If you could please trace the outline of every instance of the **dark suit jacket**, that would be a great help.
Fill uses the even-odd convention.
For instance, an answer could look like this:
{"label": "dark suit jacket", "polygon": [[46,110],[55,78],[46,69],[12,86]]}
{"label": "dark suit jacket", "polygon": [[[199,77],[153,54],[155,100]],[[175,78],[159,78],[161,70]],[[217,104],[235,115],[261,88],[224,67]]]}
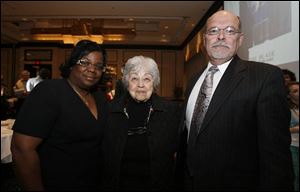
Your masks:
{"label": "dark suit jacket", "polygon": [[[290,144],[290,137],[289,128],[290,114],[286,99],[283,76],[280,69],[272,65],[254,62],[245,61],[236,56],[231,62],[222,77],[216,89],[212,98],[201,129],[198,135],[193,154],[193,162],[190,168],[193,182],[192,189],[198,190],[292,190],[292,165],[291,156],[289,148]],[[187,93],[186,101],[197,79],[194,79]],[[182,119],[185,118],[185,109]],[[184,127],[184,120],[181,125]],[[184,106],[186,108],[187,100]]]}

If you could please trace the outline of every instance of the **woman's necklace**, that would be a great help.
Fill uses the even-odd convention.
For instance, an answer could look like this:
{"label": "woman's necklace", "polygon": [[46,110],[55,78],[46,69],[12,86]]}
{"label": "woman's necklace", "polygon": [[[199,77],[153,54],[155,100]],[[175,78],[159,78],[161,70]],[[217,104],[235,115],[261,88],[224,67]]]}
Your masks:
{"label": "woman's necklace", "polygon": [[[82,96],[72,83],[71,84],[70,80],[68,80],[69,83],[72,88],[77,94],[85,104],[85,105],[89,107],[89,104],[86,98]],[[91,95],[89,93],[86,95]]]}

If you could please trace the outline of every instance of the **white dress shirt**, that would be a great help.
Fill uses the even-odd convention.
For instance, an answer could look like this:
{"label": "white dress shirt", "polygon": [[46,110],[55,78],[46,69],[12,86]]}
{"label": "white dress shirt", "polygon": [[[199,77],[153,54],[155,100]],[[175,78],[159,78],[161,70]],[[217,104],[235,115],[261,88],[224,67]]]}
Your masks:
{"label": "white dress shirt", "polygon": [[43,80],[40,76],[36,76],[38,77],[34,77],[29,79],[28,80],[26,83],[26,88],[27,92],[31,92],[34,87]]}
{"label": "white dress shirt", "polygon": [[[207,67],[201,75],[194,86],[188,99],[188,101],[186,111],[186,116],[185,121],[188,132],[188,136],[189,135],[191,122],[195,105],[198,95],[199,91],[207,73],[209,68],[213,65],[209,62]],[[213,86],[211,98],[212,97],[218,85],[220,80],[225,72],[228,66],[232,59],[227,62],[223,64],[217,66],[219,70],[214,74],[213,81]]]}

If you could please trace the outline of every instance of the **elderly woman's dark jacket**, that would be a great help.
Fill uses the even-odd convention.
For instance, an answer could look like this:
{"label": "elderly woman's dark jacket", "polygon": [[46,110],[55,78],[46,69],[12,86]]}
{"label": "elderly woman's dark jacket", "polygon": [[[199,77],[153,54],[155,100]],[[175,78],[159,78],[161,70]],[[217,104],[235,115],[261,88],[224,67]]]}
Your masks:
{"label": "elderly woman's dark jacket", "polygon": [[[171,101],[166,101],[154,93],[152,96],[152,103],[153,111],[150,117],[147,134],[150,153],[150,164],[152,188],[148,190],[160,190],[171,189],[171,187],[174,183],[174,179],[175,159],[174,155],[177,149],[178,141],[178,129],[180,110],[178,103]],[[126,145],[128,124],[128,118],[124,111],[127,95],[127,94],[117,100],[113,100],[110,104],[110,110],[108,120],[107,129],[104,141],[105,163],[104,181],[103,185],[106,190],[118,190],[119,177],[120,173],[120,167],[125,145]]]}

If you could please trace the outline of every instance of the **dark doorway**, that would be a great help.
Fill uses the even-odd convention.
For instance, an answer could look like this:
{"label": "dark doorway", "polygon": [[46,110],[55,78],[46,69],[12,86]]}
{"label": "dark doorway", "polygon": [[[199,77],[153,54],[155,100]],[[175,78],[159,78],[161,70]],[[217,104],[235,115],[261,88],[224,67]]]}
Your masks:
{"label": "dark doorway", "polygon": [[24,69],[29,71],[30,73],[30,77],[36,77],[37,72],[42,68],[45,68],[50,70],[50,79],[52,76],[52,65],[50,64],[25,64],[24,67]]}

